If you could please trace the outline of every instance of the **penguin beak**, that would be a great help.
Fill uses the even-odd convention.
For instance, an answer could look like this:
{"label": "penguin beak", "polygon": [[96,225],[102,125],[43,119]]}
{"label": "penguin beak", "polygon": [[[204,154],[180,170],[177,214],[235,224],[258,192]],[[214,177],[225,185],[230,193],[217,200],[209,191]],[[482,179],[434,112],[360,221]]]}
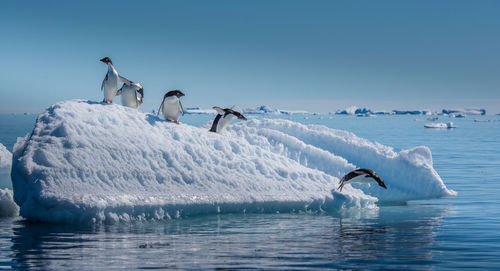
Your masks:
{"label": "penguin beak", "polygon": [[383,181],[381,181],[380,183],[379,181],[379,186],[383,187],[383,188],[387,189],[387,187]]}
{"label": "penguin beak", "polygon": [[246,120],[248,119],[242,115],[241,116],[240,114],[239,119]]}
{"label": "penguin beak", "polygon": [[100,58],[100,61],[106,63],[106,58],[102,58],[101,60]]}

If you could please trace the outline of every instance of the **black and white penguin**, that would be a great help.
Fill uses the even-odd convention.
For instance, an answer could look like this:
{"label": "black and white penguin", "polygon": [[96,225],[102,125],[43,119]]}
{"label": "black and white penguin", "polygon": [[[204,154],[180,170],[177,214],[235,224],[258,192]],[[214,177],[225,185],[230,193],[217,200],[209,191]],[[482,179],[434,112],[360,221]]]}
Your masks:
{"label": "black and white penguin", "polygon": [[213,132],[220,133],[229,125],[232,120],[237,118],[240,119],[247,120],[241,113],[228,108],[223,109],[219,107],[215,106],[212,108],[215,109],[218,113],[213,122],[210,132]]}
{"label": "black and white penguin", "polygon": [[357,169],[348,173],[339,181],[340,185],[338,189],[342,192],[342,189],[346,183],[347,182],[367,183],[371,183],[375,182],[380,186],[386,189],[388,189],[387,188],[384,182],[373,170],[369,169],[366,169],[362,168],[364,169]]}
{"label": "black and white penguin", "polygon": [[[123,106],[130,107],[136,109],[143,103],[144,93],[144,92],[143,88],[141,84],[137,82],[130,82],[130,84],[126,83],[124,83],[122,87],[118,90],[116,96],[121,95],[121,101]],[[141,96],[140,99],[137,95],[138,92]]]}
{"label": "black and white penguin", "polygon": [[174,90],[167,92],[164,96],[163,100],[158,110],[157,115],[162,110],[163,115],[166,120],[172,121],[178,124],[180,123],[178,121],[181,114],[184,115],[184,110],[180,98],[186,95],[182,91],[178,90]]}
{"label": "black and white penguin", "polygon": [[129,84],[133,84],[131,81],[119,75],[114,67],[112,62],[109,57],[104,57],[99,61],[106,63],[108,67],[107,73],[101,85],[101,89],[104,93],[104,97],[103,102],[108,103],[112,103],[113,99],[117,95],[119,81]]}

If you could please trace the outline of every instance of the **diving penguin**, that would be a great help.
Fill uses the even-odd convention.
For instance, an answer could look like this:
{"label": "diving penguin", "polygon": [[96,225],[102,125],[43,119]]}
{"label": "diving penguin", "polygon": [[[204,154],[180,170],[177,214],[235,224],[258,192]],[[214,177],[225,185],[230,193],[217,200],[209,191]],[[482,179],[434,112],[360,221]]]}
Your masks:
{"label": "diving penguin", "polygon": [[164,96],[163,100],[158,110],[157,115],[161,110],[165,119],[171,121],[176,122],[174,123],[179,124],[178,120],[181,114],[184,115],[184,110],[180,98],[186,95],[182,91],[178,90],[174,90],[167,92]]}
{"label": "diving penguin", "polygon": [[232,120],[236,118],[240,119],[247,120],[241,113],[228,108],[223,109],[219,107],[215,106],[212,108],[215,109],[218,113],[213,122],[210,132],[215,132],[220,133],[229,125]]}
{"label": "diving penguin", "polygon": [[101,86],[101,89],[104,93],[104,97],[103,102],[108,103],[112,103],[113,99],[117,95],[119,81],[129,84],[133,83],[131,81],[119,75],[114,67],[112,62],[109,57],[105,57],[99,61],[106,63],[108,67],[108,70],[104,79]]}
{"label": "diving penguin", "polygon": [[[118,90],[116,96],[121,95],[121,101],[123,106],[130,107],[136,109],[143,103],[144,93],[144,92],[143,88],[141,84],[137,82],[130,82],[130,84],[126,83],[124,83],[122,87]],[[137,93],[141,94],[141,98],[137,97]]]}
{"label": "diving penguin", "polygon": [[347,174],[339,181],[340,185],[338,188],[340,192],[342,189],[346,183],[346,182],[369,183],[375,182],[380,186],[386,189],[388,189],[387,188],[384,182],[373,170],[369,169],[363,169],[357,169]]}

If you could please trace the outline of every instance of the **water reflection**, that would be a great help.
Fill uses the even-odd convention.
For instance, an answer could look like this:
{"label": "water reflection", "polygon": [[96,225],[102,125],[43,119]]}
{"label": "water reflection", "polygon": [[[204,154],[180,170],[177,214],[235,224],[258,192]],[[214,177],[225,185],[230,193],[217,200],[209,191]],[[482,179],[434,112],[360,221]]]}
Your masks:
{"label": "water reflection", "polygon": [[83,227],[16,222],[12,224],[12,265],[18,269],[74,269],[88,266],[93,270],[126,269],[200,268],[204,269],[221,268],[283,268],[287,269],[322,268],[364,268],[429,269],[438,259],[433,259],[432,249],[436,231],[441,224],[440,220],[447,212],[447,208],[440,206],[385,206],[377,210],[351,211],[335,215],[282,214],[252,214],[207,216],[166,221],[95,227]]}

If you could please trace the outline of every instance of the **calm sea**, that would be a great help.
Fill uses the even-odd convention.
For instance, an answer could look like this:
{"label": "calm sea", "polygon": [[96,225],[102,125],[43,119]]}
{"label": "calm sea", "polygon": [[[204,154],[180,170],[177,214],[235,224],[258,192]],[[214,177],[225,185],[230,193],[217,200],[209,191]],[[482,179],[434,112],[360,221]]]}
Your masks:
{"label": "calm sea", "polygon": [[[429,146],[432,150],[435,168],[449,188],[458,192],[458,197],[434,200],[411,202],[403,206],[382,206],[377,210],[349,210],[340,214],[226,214],[176,219],[167,221],[91,227],[26,223],[20,217],[0,219],[0,269],[87,270],[176,269],[350,269],[446,270],[469,269],[500,271],[500,116],[469,117],[462,119],[450,119],[459,127],[455,129],[426,129],[423,122],[413,120],[426,118],[411,116],[382,116],[362,118],[351,116],[324,116],[291,116],[292,120],[304,123],[322,124],[332,128],[348,130],[362,137],[394,147],[396,151],[420,145]],[[11,150],[17,136],[23,136],[32,130],[36,115],[0,115],[0,142]],[[202,126],[213,116],[193,115],[182,118],[185,123]],[[497,122],[474,122],[474,119],[493,120]],[[446,116],[437,121],[451,121]]]}

